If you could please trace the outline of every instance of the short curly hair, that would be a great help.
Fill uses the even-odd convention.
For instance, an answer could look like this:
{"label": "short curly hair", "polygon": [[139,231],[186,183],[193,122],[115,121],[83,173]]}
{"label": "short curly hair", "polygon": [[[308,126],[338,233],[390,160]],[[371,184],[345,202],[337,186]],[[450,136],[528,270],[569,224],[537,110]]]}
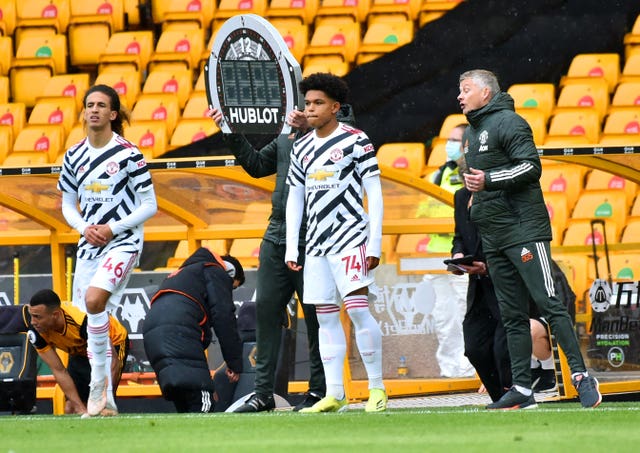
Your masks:
{"label": "short curly hair", "polygon": [[308,91],[313,90],[323,91],[330,98],[342,104],[348,102],[349,92],[349,88],[345,81],[339,77],[329,73],[314,73],[303,79],[299,84],[299,88],[304,96]]}

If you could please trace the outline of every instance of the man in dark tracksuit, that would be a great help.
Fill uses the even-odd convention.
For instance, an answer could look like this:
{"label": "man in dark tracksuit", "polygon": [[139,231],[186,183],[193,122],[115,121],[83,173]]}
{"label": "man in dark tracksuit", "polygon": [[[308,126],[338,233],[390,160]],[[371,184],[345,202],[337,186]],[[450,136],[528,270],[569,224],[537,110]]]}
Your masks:
{"label": "man in dark tracksuit", "polygon": [[463,323],[465,354],[475,369],[492,400],[497,402],[511,385],[511,377],[510,362],[505,331],[502,322],[497,300],[491,279],[488,275],[480,239],[475,225],[470,221],[468,207],[472,193],[463,187],[455,192],[454,199],[455,234],[453,240],[452,257],[456,258],[468,255],[474,255],[474,262],[469,266],[464,266],[469,274],[469,283],[467,295],[467,310]]}
{"label": "man in dark tracksuit", "polygon": [[227,376],[231,382],[237,382],[242,371],[242,344],[238,333],[232,293],[233,289],[244,282],[244,273],[241,265],[235,258],[228,256],[220,257],[205,248],[198,248],[179,268],[165,279],[151,301],[151,307],[145,318],[143,329],[144,348],[152,367],[156,373],[163,396],[173,402],[178,412],[212,412],[214,387],[205,353],[212,339],[212,327],[220,344],[222,354],[227,366]]}
{"label": "man in dark tracksuit", "polygon": [[[272,210],[267,229],[260,247],[256,298],[257,322],[256,337],[257,345],[255,394],[234,412],[257,412],[275,409],[275,403],[273,398],[276,368],[281,342],[282,322],[287,305],[295,291],[304,314],[309,348],[310,371],[309,390],[304,400],[294,408],[295,412],[311,406],[325,396],[326,386],[323,367],[319,350],[318,331],[319,327],[314,305],[303,304],[303,274],[288,269],[285,262],[286,236],[286,222],[285,213],[289,187],[286,183],[293,143],[301,134],[309,129],[303,111],[293,111],[288,116],[288,123],[298,129],[298,133],[282,134],[257,152],[243,135],[231,134],[224,138],[240,164],[252,177],[258,178],[276,174],[276,183],[272,198]],[[355,120],[350,105],[345,105],[338,115],[339,120],[353,125]],[[300,232],[299,255],[304,261],[305,249],[305,220]],[[219,124],[222,118],[221,114],[215,109],[208,113]]]}
{"label": "man in dark tracksuit", "polygon": [[566,309],[558,297],[553,282],[550,251],[551,227],[539,180],[542,168],[530,127],[524,119],[515,113],[513,99],[506,93],[502,93],[495,75],[487,70],[472,70],[461,75],[458,101],[470,125],[463,136],[463,149],[469,170],[465,175],[465,186],[474,194],[469,217],[478,226],[490,274],[493,281],[507,335],[512,371],[513,387],[498,401],[488,405],[488,409],[512,409],[537,407],[531,388],[531,373],[530,369],[531,345],[529,318],[529,296],[536,303],[541,315],[548,321],[566,356],[572,372],[572,380],[584,407],[596,407],[601,401],[597,380],[587,373],[575,332]]}

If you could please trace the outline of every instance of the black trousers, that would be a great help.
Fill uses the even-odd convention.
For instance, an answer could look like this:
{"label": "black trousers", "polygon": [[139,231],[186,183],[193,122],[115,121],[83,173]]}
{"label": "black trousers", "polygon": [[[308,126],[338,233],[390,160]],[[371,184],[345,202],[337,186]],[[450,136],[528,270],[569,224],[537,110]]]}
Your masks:
{"label": "black trousers", "polygon": [[511,385],[511,376],[510,361],[505,330],[501,320],[497,299],[490,278],[471,276],[468,295],[468,309],[463,322],[463,331],[465,347],[465,354],[473,366],[493,401],[497,401]]}
{"label": "black trousers", "polygon": [[[269,395],[274,393],[275,375],[281,343],[282,333],[282,328],[286,307],[295,292],[302,302],[303,290],[303,271],[295,272],[288,269],[285,262],[285,245],[279,245],[264,239],[261,244],[259,257],[260,263],[257,273],[256,315],[257,319],[256,335],[257,349],[255,387],[256,394]],[[323,397],[326,390],[323,365],[320,356],[318,334],[319,327],[315,310],[315,306],[302,303],[309,347],[310,371],[309,390]],[[299,249],[299,263],[303,264],[305,253],[303,248]]]}

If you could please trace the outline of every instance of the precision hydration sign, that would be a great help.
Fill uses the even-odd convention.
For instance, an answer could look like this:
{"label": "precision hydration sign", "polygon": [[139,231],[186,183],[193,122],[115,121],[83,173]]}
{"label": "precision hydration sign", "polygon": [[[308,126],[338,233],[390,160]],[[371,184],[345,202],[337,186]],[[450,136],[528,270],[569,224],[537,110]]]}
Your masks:
{"label": "precision hydration sign", "polygon": [[290,132],[290,128],[285,121],[287,113],[300,105],[298,83],[302,78],[299,64],[291,54],[279,32],[265,18],[252,14],[234,16],[225,22],[216,35],[208,62],[205,67],[205,83],[209,105],[223,112],[222,132],[227,133],[260,134],[277,134]]}

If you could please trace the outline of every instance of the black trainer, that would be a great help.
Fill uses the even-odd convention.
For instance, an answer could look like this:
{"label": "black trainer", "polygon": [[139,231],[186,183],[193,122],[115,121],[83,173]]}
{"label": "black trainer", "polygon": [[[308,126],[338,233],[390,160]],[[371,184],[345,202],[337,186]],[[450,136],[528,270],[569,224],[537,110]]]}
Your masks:
{"label": "black trainer", "polygon": [[262,395],[254,394],[246,400],[243,404],[233,411],[235,413],[250,413],[257,412],[270,411],[275,408],[275,403],[273,395]]}
{"label": "black trainer", "polygon": [[556,379],[555,370],[552,369],[548,370],[540,368],[532,369],[532,387],[533,391],[537,393],[542,392],[551,392],[556,390],[557,386]]}
{"label": "black trainer", "polygon": [[528,409],[533,409],[537,408],[537,404],[532,393],[531,395],[527,396],[519,392],[514,386],[497,401],[486,406],[486,409],[493,410],[505,410]]}
{"label": "black trainer", "polygon": [[572,381],[574,386],[578,392],[580,401],[583,407],[588,408],[595,408],[602,402],[602,396],[599,391],[599,384],[596,378],[580,373],[573,378]]}
{"label": "black trainer", "polygon": [[293,411],[297,412],[301,410],[302,409],[310,407],[314,405],[314,404],[322,399],[322,397],[315,394],[311,392],[309,392],[305,394],[305,398],[298,404],[293,408]]}

